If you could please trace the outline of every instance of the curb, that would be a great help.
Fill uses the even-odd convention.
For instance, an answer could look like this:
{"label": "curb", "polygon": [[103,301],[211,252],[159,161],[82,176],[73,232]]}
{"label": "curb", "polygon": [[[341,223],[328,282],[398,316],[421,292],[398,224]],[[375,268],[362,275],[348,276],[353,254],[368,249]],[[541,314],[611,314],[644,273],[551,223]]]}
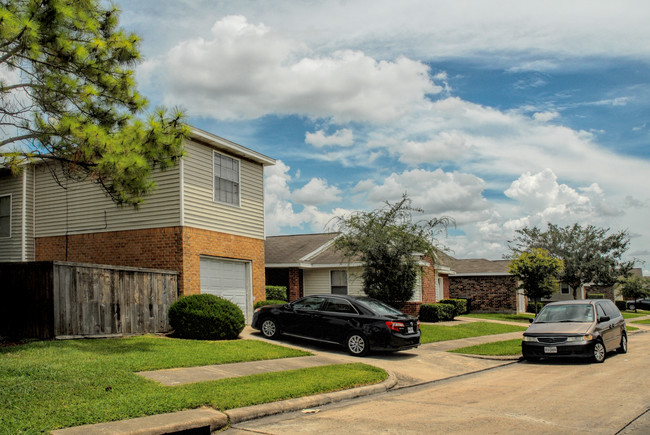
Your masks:
{"label": "curb", "polygon": [[397,379],[393,372],[387,371],[388,375],[387,379],[380,383],[361,387],[316,395],[257,405],[229,410],[224,412],[229,417],[230,424],[234,424],[245,421],[288,412],[298,411],[304,409],[343,401],[351,399],[385,392],[393,388],[397,384]]}

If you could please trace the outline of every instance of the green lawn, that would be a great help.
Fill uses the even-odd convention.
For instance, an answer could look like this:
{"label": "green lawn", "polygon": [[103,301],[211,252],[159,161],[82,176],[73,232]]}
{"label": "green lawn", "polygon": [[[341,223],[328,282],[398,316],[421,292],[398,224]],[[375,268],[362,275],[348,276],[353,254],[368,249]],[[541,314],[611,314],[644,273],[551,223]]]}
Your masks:
{"label": "green lawn", "polygon": [[205,405],[222,410],[381,382],[387,375],[383,370],[363,364],[329,366],[168,387],[136,375],[137,371],[300,356],[308,353],[254,340],[240,340],[223,342],[193,341],[150,336],[141,336],[121,339],[42,341],[11,347],[0,348],[0,434],[34,433],[45,432],[58,428],[137,417],[194,408]]}
{"label": "green lawn", "polygon": [[535,318],[535,314],[530,313],[508,314],[498,313],[472,313],[461,316],[464,317],[476,318],[492,320],[511,321],[515,321],[524,323],[528,323],[530,318]]}
{"label": "green lawn", "polygon": [[625,319],[631,319],[644,316],[650,315],[650,311],[637,310],[639,311],[636,313],[633,311],[623,311],[622,314]]}
{"label": "green lawn", "polygon": [[477,355],[494,356],[508,356],[521,354],[521,345],[522,339],[514,339],[512,340],[502,341],[460,348],[449,351],[451,352]]}
{"label": "green lawn", "polygon": [[421,324],[421,341],[423,344],[428,343],[465,338],[478,336],[499,334],[526,330],[528,328],[521,326],[484,322],[473,322],[450,326],[446,326],[431,324]]}
{"label": "green lawn", "polygon": [[646,320],[641,320],[631,321],[630,323],[648,324],[650,324],[650,319],[644,319]]}

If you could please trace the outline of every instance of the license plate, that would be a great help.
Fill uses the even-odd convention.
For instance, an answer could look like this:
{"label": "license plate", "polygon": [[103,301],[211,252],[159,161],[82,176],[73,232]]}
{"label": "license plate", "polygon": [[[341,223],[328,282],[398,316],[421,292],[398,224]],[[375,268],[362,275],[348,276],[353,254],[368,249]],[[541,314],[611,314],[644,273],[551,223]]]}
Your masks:
{"label": "license plate", "polygon": [[557,353],[557,347],[555,346],[546,346],[548,347],[544,347],[544,352],[547,353]]}
{"label": "license plate", "polygon": [[407,333],[414,333],[414,328],[412,327],[407,327]]}

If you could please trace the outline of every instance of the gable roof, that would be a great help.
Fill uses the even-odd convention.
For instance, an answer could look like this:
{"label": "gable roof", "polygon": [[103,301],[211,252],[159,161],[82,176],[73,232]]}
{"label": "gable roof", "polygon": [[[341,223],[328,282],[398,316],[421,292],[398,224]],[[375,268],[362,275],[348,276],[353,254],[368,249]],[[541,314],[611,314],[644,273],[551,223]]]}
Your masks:
{"label": "gable roof", "polygon": [[344,262],[343,256],[335,251],[328,249],[338,235],[338,233],[321,233],[317,234],[288,235],[280,236],[267,236],[265,244],[265,259],[266,267],[284,267],[305,265],[309,263],[314,264],[338,264]]}
{"label": "gable roof", "polygon": [[476,259],[457,259],[449,255],[442,252],[438,252],[438,260],[455,272],[455,276],[503,276],[510,275],[508,271],[508,267],[510,260],[498,260]]}

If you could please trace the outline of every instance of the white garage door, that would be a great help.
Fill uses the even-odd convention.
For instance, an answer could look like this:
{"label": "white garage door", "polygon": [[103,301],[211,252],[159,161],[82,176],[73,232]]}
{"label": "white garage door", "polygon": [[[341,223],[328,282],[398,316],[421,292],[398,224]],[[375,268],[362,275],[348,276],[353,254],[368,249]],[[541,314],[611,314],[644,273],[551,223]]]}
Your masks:
{"label": "white garage door", "polygon": [[240,307],[248,322],[248,295],[249,291],[248,278],[248,270],[247,263],[243,262],[211,258],[207,257],[201,257],[200,264],[200,271],[201,293],[206,293],[215,295],[231,301]]}

